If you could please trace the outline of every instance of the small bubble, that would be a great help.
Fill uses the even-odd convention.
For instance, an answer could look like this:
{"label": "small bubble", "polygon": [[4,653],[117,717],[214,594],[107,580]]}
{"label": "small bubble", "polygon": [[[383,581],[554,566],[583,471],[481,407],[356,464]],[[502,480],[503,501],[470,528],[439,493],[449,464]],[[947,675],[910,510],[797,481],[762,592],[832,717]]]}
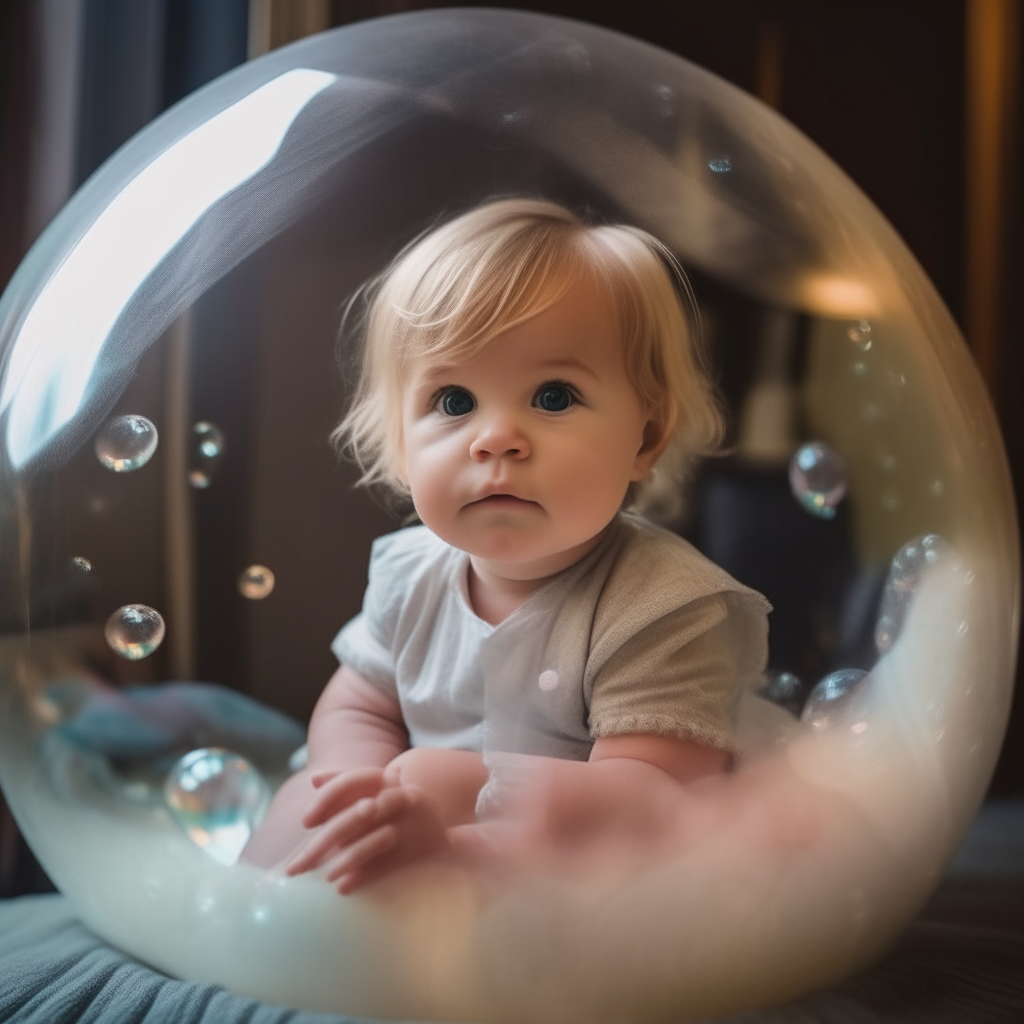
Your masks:
{"label": "small bubble", "polygon": [[724,156],[708,159],[708,166],[711,171],[716,174],[722,174],[730,172],[732,169],[731,158]]}
{"label": "small bubble", "polygon": [[95,451],[99,460],[106,468],[119,473],[135,471],[145,465],[155,452],[158,444],[158,434],[155,426],[147,417],[132,414],[116,417],[110,420],[102,427],[95,440]]}
{"label": "small bubble", "polygon": [[932,495],[936,497],[942,496],[944,492],[944,485],[942,481],[938,479],[934,479],[929,485],[929,490]]}
{"label": "small bubble", "polygon": [[891,648],[902,631],[910,605],[926,570],[942,561],[956,560],[954,551],[939,534],[929,534],[914,539],[901,547],[893,558],[881,599],[875,633],[875,641],[878,651],[883,654]]}
{"label": "small bubble", "polygon": [[961,621],[957,628],[957,634],[959,637],[963,637],[968,633],[969,627],[967,621]]}
{"label": "small bubble", "polygon": [[83,573],[90,573],[92,570],[92,564],[87,558],[80,556],[71,557],[71,566],[76,570]]}
{"label": "small bubble", "polygon": [[823,678],[814,688],[809,696],[801,717],[803,721],[816,731],[821,731],[829,728],[836,724],[849,708],[853,695],[861,683],[868,675],[866,671],[854,668],[837,670]]}
{"label": "small bubble", "polygon": [[762,677],[762,683],[756,692],[759,696],[787,709],[799,718],[804,703],[805,693],[803,684],[799,677],[792,673],[784,671],[767,670]]}
{"label": "small bubble", "polygon": [[154,608],[141,604],[130,604],[121,607],[108,618],[105,628],[105,635],[108,645],[118,654],[128,660],[139,660],[147,656],[157,649],[165,636],[165,625],[162,616]]}
{"label": "small bubble", "polygon": [[895,388],[902,388],[906,386],[906,378],[904,374],[891,370],[887,372],[887,378],[889,385]]}
{"label": "small bubble", "polygon": [[200,420],[193,425],[192,432],[189,483],[193,488],[204,489],[210,486],[215,468],[224,452],[225,440],[223,432],[214,424],[208,421]]}
{"label": "small bubble", "polygon": [[973,570],[968,570],[964,576],[964,583],[968,585],[972,584],[975,578],[975,574]]}
{"label": "small bubble", "polygon": [[871,349],[872,345],[872,327],[869,321],[863,319],[856,322],[847,329],[847,336],[851,342],[863,351],[867,351]]}
{"label": "small bubble", "polygon": [[547,691],[551,691],[557,688],[560,682],[560,678],[558,672],[552,669],[548,669],[541,672],[538,679],[538,683],[541,690]]}
{"label": "small bubble", "polygon": [[812,442],[802,446],[794,455],[789,466],[789,480],[793,494],[807,511],[821,518],[830,519],[836,515],[835,509],[846,493],[847,485],[845,464],[840,456],[827,445],[821,442]]}
{"label": "small bubble", "polygon": [[273,571],[262,565],[255,564],[248,567],[240,576],[238,580],[238,589],[242,596],[252,600],[262,600],[269,596],[274,589],[276,580]]}
{"label": "small bubble", "polygon": [[855,376],[862,378],[866,376],[868,372],[868,368],[866,363],[862,361],[856,361],[853,365],[852,369]]}
{"label": "small bubble", "polygon": [[207,421],[197,421],[193,427],[193,434],[199,456],[208,459],[212,459],[222,454],[224,447],[224,435],[215,425]]}
{"label": "small bubble", "polygon": [[172,815],[192,841],[217,861],[229,866],[235,863],[269,805],[270,789],[260,774],[246,758],[221,748],[212,747],[194,750],[180,759],[169,772],[164,785],[164,798]]}

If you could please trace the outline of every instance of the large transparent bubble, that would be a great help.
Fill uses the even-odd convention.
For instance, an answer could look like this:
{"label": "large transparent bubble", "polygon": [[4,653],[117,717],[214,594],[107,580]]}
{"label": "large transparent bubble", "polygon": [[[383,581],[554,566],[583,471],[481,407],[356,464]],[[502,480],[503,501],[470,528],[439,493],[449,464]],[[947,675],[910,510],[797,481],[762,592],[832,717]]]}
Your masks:
{"label": "large transparent bubble", "polygon": [[[833,164],[784,120],[745,94],[667,52],[594,27],[529,14],[483,10],[420,13],[364,23],[288,46],[220,78],[148,126],[86,183],[33,248],[2,299],[0,777],[11,809],[47,871],[97,933],[164,971],[294,1006],[421,1019],[597,1019],[710,1013],[778,1001],[849,974],[880,954],[931,892],[980,802],[997,755],[1008,709],[1018,603],[1014,515],[1002,448],[980,380],[945,308],[891,227]],[[740,706],[745,754],[737,768],[696,793],[690,839],[623,869],[531,870],[499,882],[456,870],[410,880],[387,898],[338,896],[313,874],[291,879],[232,862],[241,840],[220,843],[218,829],[248,831],[270,790],[298,765],[308,710],[332,670],[329,638],[360,606],[369,540],[397,524],[351,485],[326,442],[345,397],[334,341],[344,299],[419,230],[488,196],[534,194],[653,231],[691,270],[721,385],[732,402],[739,455],[698,479],[690,509],[704,509],[705,551],[755,587],[774,557],[792,586],[773,594],[773,673],[788,672],[784,707],[752,694]],[[828,519],[810,514],[790,492],[786,466],[801,443],[835,453],[845,490],[830,492]],[[124,649],[106,644],[104,624],[131,606],[154,612],[167,632]],[[155,453],[109,452],[104,426],[128,415],[152,422]],[[944,557],[889,572],[893,555],[931,535]],[[870,671],[840,691],[824,686],[802,722],[799,707],[822,679],[845,668]],[[874,644],[878,605],[899,613],[880,650]],[[767,511],[736,520],[752,493]]]}

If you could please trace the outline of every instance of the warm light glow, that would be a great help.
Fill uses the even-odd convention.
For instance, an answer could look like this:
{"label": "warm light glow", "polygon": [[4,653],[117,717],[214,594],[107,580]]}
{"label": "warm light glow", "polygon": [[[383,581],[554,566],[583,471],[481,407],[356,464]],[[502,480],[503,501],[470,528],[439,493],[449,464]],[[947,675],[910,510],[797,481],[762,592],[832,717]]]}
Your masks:
{"label": "warm light glow", "polygon": [[857,318],[870,316],[877,313],[878,305],[877,298],[873,290],[865,283],[856,279],[832,274],[819,274],[807,278],[803,283],[803,297],[809,311],[824,317],[842,317]]}

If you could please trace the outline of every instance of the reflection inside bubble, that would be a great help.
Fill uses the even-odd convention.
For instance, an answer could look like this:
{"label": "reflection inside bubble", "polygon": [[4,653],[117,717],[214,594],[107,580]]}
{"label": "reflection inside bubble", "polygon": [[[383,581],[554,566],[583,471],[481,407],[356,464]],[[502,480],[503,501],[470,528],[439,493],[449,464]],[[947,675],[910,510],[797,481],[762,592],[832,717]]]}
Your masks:
{"label": "reflection inside bubble", "polygon": [[266,809],[270,796],[269,787],[255,767],[243,757],[221,748],[201,748],[193,751],[181,758],[169,772],[164,787],[166,804],[172,815],[192,841],[215,860],[225,865],[234,864]]}
{"label": "reflection inside bubble", "polygon": [[276,581],[273,571],[263,565],[255,564],[245,569],[238,579],[238,591],[246,598],[252,600],[262,600],[269,596],[274,589]]}
{"label": "reflection inside bubble", "polygon": [[118,654],[128,660],[139,660],[148,656],[158,648],[165,636],[165,623],[159,612],[145,604],[129,604],[119,608],[108,618],[105,628],[105,635],[108,645]]}
{"label": "reflection inside bubble", "polygon": [[119,473],[135,471],[145,465],[156,451],[158,443],[158,433],[154,424],[147,417],[131,414],[110,419],[102,428],[95,439],[95,451],[99,460],[106,468]]}
{"label": "reflection inside bubble", "polygon": [[[814,730],[821,731],[834,727],[842,722],[851,706],[852,699],[862,682],[868,675],[865,670],[854,668],[846,668],[831,673],[822,679],[811,692],[803,711],[802,720]],[[860,723],[854,723],[854,731],[859,732],[864,730],[855,727]]]}
{"label": "reflection inside bubble", "polygon": [[880,654],[888,651],[896,641],[903,629],[906,615],[926,569],[946,560],[955,560],[954,551],[939,534],[929,534],[914,539],[901,547],[892,560],[879,607],[879,612],[875,632],[875,644]]}
{"label": "reflection inside bubble", "polygon": [[846,466],[842,458],[827,444],[816,441],[801,446],[794,455],[789,465],[789,479],[793,494],[806,510],[821,518],[830,519],[836,515],[835,509],[847,492]]}

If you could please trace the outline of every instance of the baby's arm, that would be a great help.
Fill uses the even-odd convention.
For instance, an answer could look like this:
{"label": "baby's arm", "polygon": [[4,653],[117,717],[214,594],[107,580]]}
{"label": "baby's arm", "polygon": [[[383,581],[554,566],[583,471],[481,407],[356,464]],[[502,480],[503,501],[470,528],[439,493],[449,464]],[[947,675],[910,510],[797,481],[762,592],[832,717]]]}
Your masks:
{"label": "baby's arm", "polygon": [[404,726],[398,702],[352,669],[342,665],[325,688],[312,714],[309,730],[307,767],[291,776],[277,792],[265,819],[244,850],[241,860],[265,867],[277,865],[310,835],[302,823],[303,815],[318,795],[311,781],[317,773],[328,771],[337,773],[366,768],[382,770],[409,747],[408,735]]}

